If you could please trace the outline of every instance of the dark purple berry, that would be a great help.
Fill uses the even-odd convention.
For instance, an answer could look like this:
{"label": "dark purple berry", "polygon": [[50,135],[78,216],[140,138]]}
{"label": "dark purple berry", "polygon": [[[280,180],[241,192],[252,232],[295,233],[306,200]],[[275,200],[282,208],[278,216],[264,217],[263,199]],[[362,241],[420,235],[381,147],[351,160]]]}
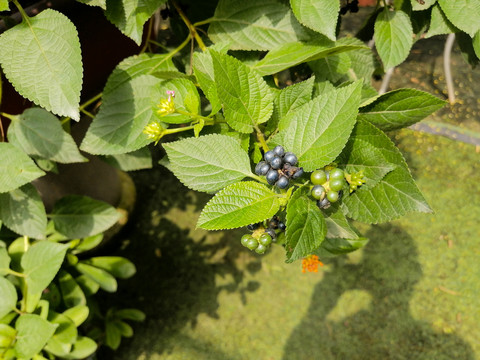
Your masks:
{"label": "dark purple berry", "polygon": [[268,226],[268,227],[274,229],[278,228],[278,226],[279,220],[277,216],[275,216],[269,221]]}
{"label": "dark purple berry", "polygon": [[272,240],[275,241],[276,239],[276,233],[274,229],[268,228],[264,231],[267,233],[271,236]]}
{"label": "dark purple berry", "polygon": [[278,225],[278,229],[282,231],[285,231],[286,227],[285,223],[283,222],[279,222]]}
{"label": "dark purple berry", "polygon": [[302,167],[298,168],[296,168],[296,170],[293,175],[292,178],[295,179],[300,178],[304,173],[304,171]]}
{"label": "dark purple berry", "polygon": [[285,153],[284,148],[280,145],[276,146],[273,150],[274,154],[280,157],[283,157]]}
{"label": "dark purple berry", "polygon": [[249,224],[247,227],[248,230],[253,231],[257,229],[260,225],[262,223],[257,223],[253,224]]}
{"label": "dark purple berry", "polygon": [[326,209],[330,207],[330,201],[329,201],[326,196],[324,199],[320,200],[317,201],[317,206],[321,209]]}
{"label": "dark purple berry", "polygon": [[271,151],[267,151],[264,155],[264,160],[269,163],[270,163],[273,158],[275,157],[275,153],[274,152],[270,150]]}
{"label": "dark purple berry", "polygon": [[262,161],[258,163],[255,168],[255,172],[258,176],[259,175],[265,176],[268,171],[270,170],[270,166],[267,162],[263,161]]}
{"label": "dark purple berry", "polygon": [[285,176],[281,176],[276,183],[276,186],[281,189],[284,189],[288,187],[289,183],[289,179]]}
{"label": "dark purple berry", "polygon": [[282,168],[283,164],[283,162],[281,158],[277,156],[275,156],[270,162],[272,168],[274,169],[278,169]]}
{"label": "dark purple berry", "polygon": [[275,170],[271,169],[271,171],[270,169],[266,175],[266,179],[267,181],[270,185],[274,185],[277,181],[279,179],[279,175],[277,170]]}
{"label": "dark purple berry", "polygon": [[289,163],[290,165],[294,166],[296,165],[298,161],[297,157],[293,153],[289,152],[287,152],[284,157],[284,161],[285,163]]}

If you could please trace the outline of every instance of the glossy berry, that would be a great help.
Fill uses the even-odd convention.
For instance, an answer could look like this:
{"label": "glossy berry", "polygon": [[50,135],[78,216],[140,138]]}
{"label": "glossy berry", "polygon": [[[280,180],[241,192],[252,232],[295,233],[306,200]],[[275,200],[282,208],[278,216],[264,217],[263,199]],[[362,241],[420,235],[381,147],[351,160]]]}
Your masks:
{"label": "glossy berry", "polygon": [[255,168],[255,172],[258,176],[259,175],[265,176],[270,169],[270,165],[264,161],[262,161],[258,163]]}
{"label": "glossy berry", "polygon": [[273,229],[269,228],[265,230],[266,233],[270,235],[273,241],[277,240],[276,239],[276,233]]}
{"label": "glossy berry", "polygon": [[266,252],[267,248],[267,246],[260,244],[258,244],[258,246],[255,250],[256,253],[260,254],[264,254]]}
{"label": "glossy berry", "polygon": [[280,145],[276,146],[273,150],[274,154],[280,157],[283,157],[285,153],[284,148]]}
{"label": "glossy berry", "polygon": [[264,160],[268,162],[269,164],[274,157],[275,157],[275,153],[272,151],[267,151],[264,155]]}
{"label": "glossy berry", "polygon": [[344,174],[343,170],[339,168],[335,168],[330,171],[330,179],[333,180],[339,179],[342,180],[344,179]]}
{"label": "glossy berry", "polygon": [[267,181],[270,185],[274,185],[277,181],[279,179],[279,175],[277,170],[275,170],[271,169],[271,171],[270,169],[266,175],[266,179]]}
{"label": "glossy berry", "polygon": [[291,153],[292,152],[287,152],[286,154],[285,152],[284,159],[285,163],[289,163],[290,165],[295,166],[297,164],[298,160],[295,154]]}
{"label": "glossy berry", "polygon": [[284,176],[280,176],[280,177],[276,183],[276,186],[281,189],[283,189],[287,188],[289,184],[289,180],[288,178]]}
{"label": "glossy berry", "polygon": [[247,247],[247,244],[250,239],[254,239],[250,234],[246,234],[242,236],[241,240],[241,244],[246,247]]}
{"label": "glossy berry", "polygon": [[327,180],[327,176],[325,172],[326,171],[320,170],[322,169],[314,171],[311,175],[311,180],[312,184],[317,185],[323,185]]}
{"label": "glossy berry", "polygon": [[258,241],[260,245],[263,245],[268,247],[271,243],[272,242],[272,238],[268,233],[264,233],[259,237]]}
{"label": "glossy berry", "polygon": [[277,170],[283,167],[283,161],[280,157],[276,156],[270,161],[270,163],[272,168]]}
{"label": "glossy berry", "polygon": [[323,186],[319,185],[316,185],[312,188],[311,193],[312,197],[317,200],[319,200],[324,196],[325,190]]}
{"label": "glossy berry", "polygon": [[330,201],[329,201],[326,196],[324,199],[320,200],[317,201],[317,206],[321,209],[326,209],[330,207]]}
{"label": "glossy berry", "polygon": [[271,219],[270,220],[268,224],[268,227],[274,229],[278,228],[279,221],[278,216],[275,216]]}
{"label": "glossy berry", "polygon": [[256,224],[251,224],[247,225],[247,229],[251,231],[253,231],[257,229],[260,225],[262,223],[254,223]]}
{"label": "glossy berry", "polygon": [[326,196],[328,200],[332,203],[333,203],[339,200],[339,193],[336,191],[329,191]]}
{"label": "glossy berry", "polygon": [[281,222],[279,222],[278,225],[278,229],[282,231],[285,231],[286,227],[285,223]]}
{"label": "glossy berry", "polygon": [[343,187],[345,185],[345,181],[340,179],[333,179],[335,180],[330,180],[329,185],[331,190],[336,191],[340,191]]}
{"label": "glossy berry", "polygon": [[301,177],[304,173],[304,171],[302,167],[298,168],[297,169],[292,176],[293,179],[296,179]]}
{"label": "glossy berry", "polygon": [[251,250],[255,250],[259,245],[258,241],[254,238],[251,235],[250,237],[246,242],[246,247]]}

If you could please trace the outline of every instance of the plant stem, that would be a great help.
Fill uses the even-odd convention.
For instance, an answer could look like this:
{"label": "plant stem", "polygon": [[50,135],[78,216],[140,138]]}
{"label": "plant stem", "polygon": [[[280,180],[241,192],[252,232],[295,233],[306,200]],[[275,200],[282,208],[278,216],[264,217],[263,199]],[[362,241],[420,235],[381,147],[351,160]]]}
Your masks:
{"label": "plant stem", "polygon": [[148,29],[146,35],[145,43],[141,50],[140,50],[139,54],[143,54],[147,49],[149,43],[149,39],[152,31],[153,25],[153,18],[150,18],[148,25]]}
{"label": "plant stem", "polygon": [[9,274],[19,277],[25,278],[26,276],[25,274],[14,271],[15,270],[8,269],[7,272]]}
{"label": "plant stem", "polygon": [[80,104],[79,110],[81,111],[94,102],[102,97],[103,94],[101,92],[90,99],[86,101],[81,105]]}
{"label": "plant stem", "polygon": [[17,0],[12,0],[12,1],[18,9],[22,17],[22,19],[28,22],[29,17],[26,13],[23,8],[19,3]]}
{"label": "plant stem", "polygon": [[83,109],[79,110],[86,115],[93,119],[95,118],[95,115],[94,115],[86,110]]}
{"label": "plant stem", "polygon": [[17,116],[15,115],[10,114],[6,113],[0,112],[0,115],[11,120],[12,121],[13,121],[17,120]]}
{"label": "plant stem", "polygon": [[194,129],[194,125],[189,125],[191,126],[179,127],[180,128],[167,129],[164,131],[164,135],[167,135],[177,133]]}
{"label": "plant stem", "polygon": [[186,16],[182,10],[174,0],[171,0],[172,3],[180,16],[188,28],[190,32],[190,34],[194,37],[202,51],[206,51],[206,47],[203,41],[197,32],[195,28],[195,27]]}
{"label": "plant stem", "polygon": [[176,114],[177,113],[191,117],[193,119],[201,119],[205,120],[206,123],[204,124],[208,125],[212,125],[216,122],[211,119],[212,118],[202,116],[197,114],[192,113],[185,111],[177,109],[175,109]]}
{"label": "plant stem", "polygon": [[257,138],[264,151],[265,152],[269,151],[269,148],[265,140],[264,134],[262,132],[258,126],[258,125],[255,124],[254,127],[256,131]]}
{"label": "plant stem", "polygon": [[193,26],[196,27],[203,25],[208,24],[215,20],[215,18],[213,17],[211,18],[205,19],[205,20],[194,23]]}
{"label": "plant stem", "polygon": [[445,44],[443,58],[444,56],[444,70],[446,82],[447,84],[448,98],[450,105],[454,105],[456,101],[455,95],[455,91],[451,71],[451,53],[455,39],[455,34],[453,33],[448,35],[447,39]]}
{"label": "plant stem", "polygon": [[390,81],[391,78],[393,74],[395,67],[390,67],[386,72],[380,88],[378,92],[379,92],[380,95],[385,93],[387,91]]}

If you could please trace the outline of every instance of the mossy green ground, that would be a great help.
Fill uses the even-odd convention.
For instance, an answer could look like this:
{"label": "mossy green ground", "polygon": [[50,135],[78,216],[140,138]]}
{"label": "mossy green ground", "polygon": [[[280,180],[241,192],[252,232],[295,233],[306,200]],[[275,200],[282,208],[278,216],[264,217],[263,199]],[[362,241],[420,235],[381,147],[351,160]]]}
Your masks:
{"label": "mossy green ground", "polygon": [[186,190],[169,172],[161,168],[135,174],[139,195],[137,207],[129,229],[124,233],[124,247],[119,253],[136,262],[138,273],[131,280],[121,282],[119,292],[114,295],[115,306],[138,307],[147,313],[147,321],[135,326],[134,338],[125,340],[117,352],[101,352],[100,359],[206,359],[210,360],[243,359],[379,359],[480,359],[480,246],[480,155],[473,146],[440,137],[404,130],[395,138],[410,165],[415,178],[435,212],[431,214],[412,214],[387,224],[359,227],[371,240],[362,251],[328,261],[318,273],[301,273],[301,262],[286,265],[283,249],[276,245],[264,256],[254,254],[240,245],[240,238],[244,231],[208,232],[194,229],[201,208],[210,196]]}

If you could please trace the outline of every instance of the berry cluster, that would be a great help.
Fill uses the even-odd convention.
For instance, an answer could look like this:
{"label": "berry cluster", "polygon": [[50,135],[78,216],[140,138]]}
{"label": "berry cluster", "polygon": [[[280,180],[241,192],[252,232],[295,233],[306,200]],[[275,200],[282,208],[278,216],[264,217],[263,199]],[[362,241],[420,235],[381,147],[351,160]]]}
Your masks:
{"label": "berry cluster", "polygon": [[350,193],[356,190],[359,186],[363,185],[366,181],[364,178],[363,170],[359,171],[360,172],[349,174],[345,174],[346,179],[349,184],[350,192]]}
{"label": "berry cluster", "polygon": [[333,168],[329,170],[319,169],[313,172],[310,179],[313,185],[314,185],[311,190],[311,196],[317,200],[317,206],[322,209],[330,207],[331,203],[337,202],[342,197],[342,190],[346,184],[344,170],[337,168]]}
{"label": "berry cluster", "polygon": [[303,168],[294,166],[299,162],[296,155],[290,152],[285,152],[284,148],[280,145],[277,145],[273,150],[267,151],[264,155],[264,160],[259,162],[256,166],[255,171],[256,175],[266,176],[267,182],[271,185],[275,185],[281,189],[286,189],[289,185],[290,179],[296,179],[302,176],[304,172]]}
{"label": "berry cluster", "polygon": [[286,227],[285,223],[279,220],[278,216],[274,216],[273,218],[262,223],[251,224],[247,226],[247,229],[254,232],[251,234],[245,234],[241,239],[241,244],[249,249],[258,253],[259,254],[264,254],[271,244],[272,242],[276,242],[277,236],[277,231],[285,231]]}
{"label": "berry cluster", "polygon": [[348,0],[346,0],[346,4],[340,9],[340,14],[343,15],[344,15],[349,11],[352,13],[357,13],[359,10],[358,3],[360,2],[357,0],[352,0],[351,2]]}

